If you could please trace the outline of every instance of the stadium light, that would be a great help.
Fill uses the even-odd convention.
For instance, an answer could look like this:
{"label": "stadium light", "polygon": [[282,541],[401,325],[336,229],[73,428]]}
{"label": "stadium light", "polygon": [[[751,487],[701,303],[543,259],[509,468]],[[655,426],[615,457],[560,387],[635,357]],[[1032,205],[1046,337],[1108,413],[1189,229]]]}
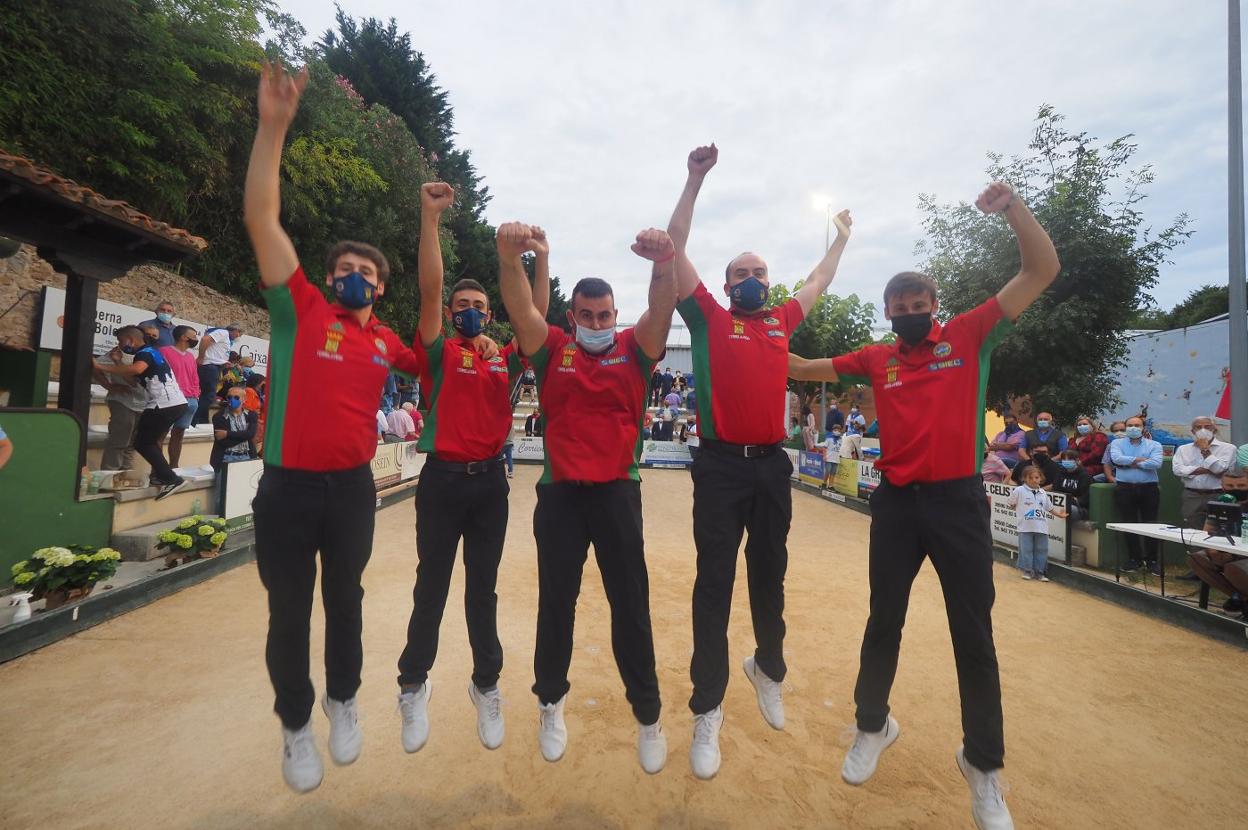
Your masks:
{"label": "stadium light", "polygon": [[1248,313],[1246,309],[1244,183],[1240,9],[1239,0],[1228,0],[1228,31],[1229,201],[1229,262],[1228,311],[1231,388],[1231,440],[1237,444],[1248,443]]}

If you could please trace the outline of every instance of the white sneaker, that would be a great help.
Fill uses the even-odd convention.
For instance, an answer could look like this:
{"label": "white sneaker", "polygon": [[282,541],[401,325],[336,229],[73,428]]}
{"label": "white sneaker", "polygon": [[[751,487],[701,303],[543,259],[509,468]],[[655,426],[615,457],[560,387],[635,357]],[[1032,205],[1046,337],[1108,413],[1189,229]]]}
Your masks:
{"label": "white sneaker", "polygon": [[719,735],[724,719],[722,704],[709,712],[694,716],[694,735],[690,750],[691,767],[695,777],[704,780],[712,779],[718,772],[721,761],[721,755],[719,747]]}
{"label": "white sneaker", "polygon": [[487,692],[480,691],[470,681],[469,696],[477,710],[477,730],[480,741],[486,748],[492,750],[500,747],[504,737],[504,724],[501,708],[501,694],[497,688]]}
{"label": "white sneaker", "polygon": [[404,750],[409,754],[419,751],[426,743],[429,737],[430,725],[428,714],[428,704],[431,693],[431,682],[428,678],[416,691],[402,692],[398,699],[402,722],[402,742]]}
{"label": "white sneaker", "polygon": [[1041,583],[1047,583],[1051,581],[1045,574],[1041,574],[1038,578]]}
{"label": "white sneaker", "polygon": [[855,786],[863,784],[875,773],[881,754],[899,737],[899,723],[890,715],[887,719],[885,728],[878,732],[866,732],[858,729],[853,745],[844,759],[842,770],[842,777],[845,782]]}
{"label": "white sneaker", "polygon": [[756,666],[754,657],[750,656],[744,661],[743,668],[747,676],[755,688],[759,707],[765,720],[774,729],[783,731],[785,724],[785,715],[783,706],[781,684],[771,679]]}
{"label": "white sneaker", "polygon": [[656,774],[662,770],[665,765],[667,754],[667,743],[665,735],[660,724],[656,721],[653,725],[645,725],[639,724],[638,737],[638,755],[640,763],[644,771],[649,774]]}
{"label": "white sneaker", "polygon": [[541,753],[545,760],[552,763],[560,760],[566,751],[567,739],[567,731],[563,715],[566,695],[555,704],[539,704],[539,744]]}
{"label": "white sneaker", "polygon": [[959,768],[970,788],[972,799],[972,813],[976,827],[980,830],[1013,830],[1014,826],[1011,816],[1005,802],[998,771],[985,772],[978,769],[965,760],[964,747],[959,747],[955,757]]}
{"label": "white sneaker", "polygon": [[330,720],[329,746],[331,758],[336,765],[343,766],[351,764],[359,757],[362,747],[362,731],[359,727],[357,705],[355,697],[343,702],[333,700],[326,695],[321,702],[323,710]]}
{"label": "white sneaker", "polygon": [[1032,576],[1030,572],[1024,571],[1022,574],[1022,579],[1027,580],[1031,580]]}
{"label": "white sneaker", "polygon": [[323,765],[315,743],[315,739],[310,721],[297,732],[282,728],[284,745],[282,767],[283,778],[288,786],[297,793],[306,793],[318,787],[323,779]]}

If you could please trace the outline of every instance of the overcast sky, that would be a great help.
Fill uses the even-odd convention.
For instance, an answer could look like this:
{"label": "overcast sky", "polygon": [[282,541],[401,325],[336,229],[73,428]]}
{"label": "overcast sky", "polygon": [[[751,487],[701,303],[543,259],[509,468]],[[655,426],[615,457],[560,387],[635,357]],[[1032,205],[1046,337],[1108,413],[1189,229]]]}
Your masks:
{"label": "overcast sky", "polygon": [[[1195,234],[1164,269],[1153,296],[1167,310],[1201,284],[1226,282],[1226,4],[1212,0],[1188,4],[1150,0],[1021,0],[882,0],[878,2],[479,2],[475,0],[340,0],[349,14],[398,19],[450,94],[460,146],[469,149],[491,192],[490,222],[520,220],[544,225],[552,243],[552,271],[569,285],[584,275],[612,281],[623,321],[644,309],[647,269],[627,248],[638,229],[665,225],[685,178],[685,156],[695,145],[715,141],[722,152],[700,196],[689,254],[717,296],[725,263],[745,249],[767,258],[773,280],[790,284],[806,276],[823,252],[826,202],[853,209],[855,232],[831,291],[876,302],[888,276],[917,264],[914,243],[922,237],[916,195],[933,192],[941,201],[973,200],[985,183],[986,152],[1024,153],[1039,105],[1048,102],[1067,117],[1066,127],[1108,139],[1133,132],[1139,144],[1137,163],[1152,163],[1157,177],[1143,210],[1156,228],[1187,211]],[[333,24],[333,0],[279,0],[316,38]]]}

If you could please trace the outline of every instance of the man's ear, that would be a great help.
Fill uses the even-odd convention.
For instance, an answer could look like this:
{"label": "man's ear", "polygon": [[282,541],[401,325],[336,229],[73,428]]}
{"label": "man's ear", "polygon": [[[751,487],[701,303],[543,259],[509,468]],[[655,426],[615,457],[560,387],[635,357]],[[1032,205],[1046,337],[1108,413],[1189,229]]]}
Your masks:
{"label": "man's ear", "polygon": [[568,323],[574,331],[576,327],[575,318],[571,309],[565,311]]}
{"label": "man's ear", "polygon": [[378,298],[384,295],[385,291],[385,282],[379,282],[375,288],[375,297]]}

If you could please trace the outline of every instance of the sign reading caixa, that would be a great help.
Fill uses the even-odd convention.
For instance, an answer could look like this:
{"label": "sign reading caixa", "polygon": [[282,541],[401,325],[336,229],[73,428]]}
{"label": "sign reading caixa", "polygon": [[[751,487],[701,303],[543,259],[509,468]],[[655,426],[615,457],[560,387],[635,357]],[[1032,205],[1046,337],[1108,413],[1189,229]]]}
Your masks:
{"label": "sign reading caixa", "polygon": [[[97,355],[107,352],[116,346],[116,330],[128,325],[135,325],[154,318],[153,309],[142,309],[98,299],[92,351]],[[65,290],[45,285],[44,290],[39,342],[40,350],[61,351],[64,325]],[[251,357],[254,362],[254,370],[266,375],[269,347],[269,341],[244,334],[235,342],[234,347],[241,357]],[[207,328],[217,328],[218,322],[211,325],[175,317],[173,324],[191,326],[201,337]],[[223,326],[230,321],[223,320],[218,323]]]}

